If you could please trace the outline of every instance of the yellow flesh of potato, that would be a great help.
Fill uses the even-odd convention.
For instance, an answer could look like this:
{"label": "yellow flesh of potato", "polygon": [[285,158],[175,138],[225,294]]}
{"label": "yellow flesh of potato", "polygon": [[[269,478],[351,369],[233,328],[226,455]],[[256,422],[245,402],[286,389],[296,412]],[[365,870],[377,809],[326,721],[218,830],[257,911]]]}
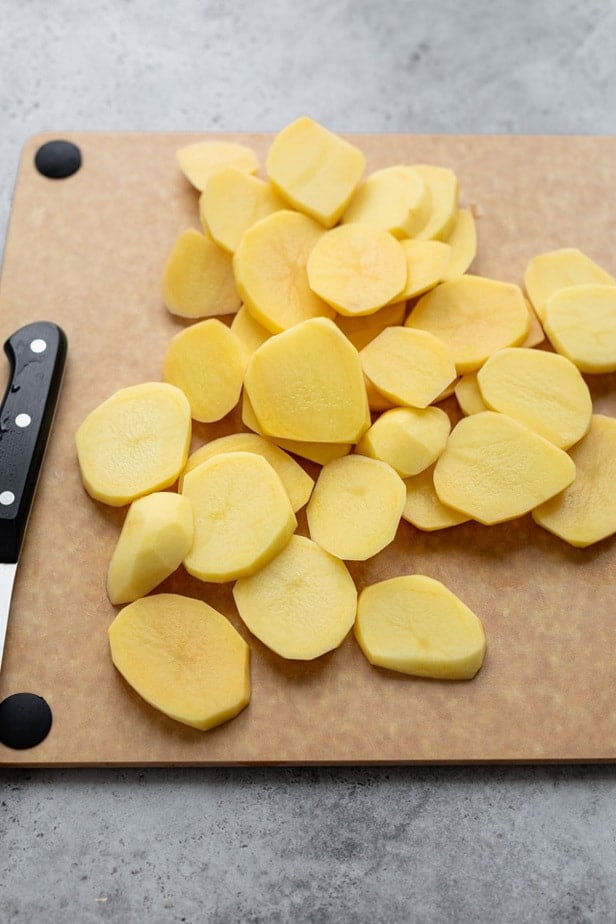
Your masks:
{"label": "yellow flesh of potato", "polygon": [[323,466],[319,475],[307,508],[307,520],[311,538],[330,553],[341,559],[362,561],[374,556],[394,540],[404,506],[406,494],[404,483],[398,474],[386,463],[362,455],[349,455]]}
{"label": "yellow flesh of potato", "polygon": [[108,630],[111,655],[114,665],[133,689],[149,704],[172,719],[200,730],[207,730],[237,716],[250,700],[250,652],[248,646],[232,625],[221,613],[202,601],[174,594],[157,594],[132,602],[118,613]]}
{"label": "yellow flesh of potato", "polygon": [[448,244],[440,241],[430,240],[409,239],[400,241],[407,263],[407,283],[397,298],[407,300],[419,296],[437,285],[442,279],[449,262],[451,248]]}
{"label": "yellow flesh of potato", "polygon": [[441,502],[486,525],[498,523],[524,515],[571,484],[575,477],[575,466],[568,454],[544,438],[512,418],[494,411],[486,411],[463,418],[452,430],[446,448],[437,461],[434,472],[434,486]]}
{"label": "yellow flesh of potato", "polygon": [[240,342],[247,360],[250,358],[257,348],[271,336],[271,332],[262,326],[250,313],[246,307],[242,305],[231,321],[230,327]]}
{"label": "yellow flesh of potato", "polygon": [[187,229],[177,239],[168,258],[163,272],[162,289],[164,303],[171,314],[190,319],[210,317],[234,313],[240,306],[240,299],[235,282],[231,257],[216,244],[210,237],[194,229]]}
{"label": "yellow flesh of potato", "polygon": [[477,380],[478,372],[473,372],[462,375],[457,382],[454,390],[455,396],[464,415],[467,416],[489,410],[483,399]]}
{"label": "yellow flesh of potato", "polygon": [[256,173],[259,168],[259,162],[254,151],[248,147],[239,143],[219,140],[207,140],[189,144],[181,148],[177,153],[178,162],[181,170],[192,185],[201,192],[211,175],[223,167],[232,166],[237,169],[250,174]]}
{"label": "yellow flesh of potato", "polygon": [[333,321],[319,318],[303,322],[266,341],[252,356],[245,377],[245,390],[263,434],[287,439],[323,442],[356,442],[370,424],[369,411],[359,354]]}
{"label": "yellow flesh of potato", "polygon": [[521,344],[530,329],[530,316],[521,290],[517,285],[472,275],[463,275],[453,280],[442,283],[421,297],[405,322],[406,326],[429,331],[449,345],[454,355],[454,361],[459,374],[476,371],[495,350]]}
{"label": "yellow flesh of potato", "polygon": [[438,679],[462,680],[474,677],[483,664],[486,647],[485,632],[479,619],[455,594],[439,581],[423,575],[404,575],[385,580],[364,588],[359,597],[355,634],[364,654],[372,664],[407,674]]}
{"label": "yellow flesh of potato", "polygon": [[457,376],[452,351],[449,345],[429,332],[404,326],[393,326],[387,328],[360,351],[360,360],[365,374],[381,393],[394,403],[423,408],[432,403]]}
{"label": "yellow flesh of potato", "polygon": [[316,294],[309,286],[306,265],[311,250],[324,233],[324,229],[307,216],[287,209],[277,212],[259,221],[244,233],[233,258],[233,266],[237,288],[247,309],[260,324],[272,333],[277,333],[311,317],[334,317],[335,310]]}
{"label": "yellow flesh of potato", "polygon": [[211,318],[185,328],[173,337],[169,343],[163,360],[163,376],[164,380],[182,389],[190,402],[192,418],[203,423],[220,420],[233,409],[239,400],[245,371],[248,361],[239,341],[231,329],[218,319]]}
{"label": "yellow flesh of potato", "polygon": [[554,349],[575,364],[584,373],[608,373],[616,371],[616,285],[589,284],[563,288],[548,299],[544,312],[544,329]]}
{"label": "yellow flesh of potato", "polygon": [[587,435],[569,451],[576,468],[576,478],[572,485],[534,510],[531,515],[536,523],[575,547],[584,548],[614,534],[616,530],[616,495],[614,488],[616,481],[616,419],[603,415],[594,415]]}
{"label": "yellow flesh of potato", "polygon": [[395,165],[375,171],[357,188],[341,220],[343,224],[352,223],[361,223],[370,225],[392,233],[396,237],[411,236],[426,224],[430,216],[431,208],[430,194],[422,177],[414,168],[403,165]]}
{"label": "yellow flesh of potato", "polygon": [[295,513],[307,503],[315,482],[302,467],[286,452],[258,434],[241,432],[227,435],[213,440],[203,445],[189,456],[184,471],[184,476],[203,462],[218,454],[239,451],[256,453],[263,456],[272,466],[280,478],[286,490]]}
{"label": "yellow flesh of potato", "polygon": [[446,268],[442,276],[442,281],[450,280],[466,273],[472,264],[477,254],[477,236],[475,220],[470,210],[464,209],[458,209],[455,222],[451,230],[444,239],[450,248],[449,256]]}
{"label": "yellow flesh of potato", "polygon": [[399,241],[386,231],[363,224],[340,225],[328,231],[316,242],[310,253],[306,266],[309,284],[312,290],[341,314],[354,316],[370,314],[397,298],[402,291],[407,279],[406,256]]}
{"label": "yellow flesh of potato", "polygon": [[160,382],[148,382],[121,389],[104,401],[87,416],[76,432],[76,447],[83,483],[88,493],[95,499],[112,506],[123,506],[143,495],[169,487],[176,481],[186,462],[192,433],[190,405],[184,393],[173,385]]}
{"label": "yellow flesh of potato", "polygon": [[341,329],[358,351],[365,346],[387,327],[403,324],[406,316],[406,301],[396,301],[385,306],[372,314],[365,316],[351,316],[339,315],[334,319],[337,326]]}
{"label": "yellow flesh of potato", "polygon": [[172,492],[155,492],[134,501],[129,508],[119,537],[110,561],[107,577],[107,593],[113,605],[131,602],[149,593],[178,568],[191,547],[193,539],[193,518],[191,505],[187,498]]}
{"label": "yellow flesh of potato", "polygon": [[401,517],[422,531],[434,531],[451,527],[468,521],[470,517],[456,510],[441,503],[435,491],[433,479],[434,464],[416,475],[405,479],[406,492],[406,503]]}
{"label": "yellow flesh of potato", "polygon": [[270,180],[277,190],[292,206],[312,217],[326,227],[331,227],[338,221],[348,204],[362,176],[365,166],[365,158],[360,150],[308,117],[300,117],[277,134],[270,146],[266,162],[266,171]]}
{"label": "yellow flesh of potato", "polygon": [[357,445],[356,451],[388,463],[403,479],[415,475],[434,463],[445,447],[451,427],[449,416],[440,408],[429,407],[424,409],[410,408],[395,408],[385,411],[372,425]]}
{"label": "yellow flesh of potato", "polygon": [[182,492],[192,503],[194,522],[194,542],[183,562],[188,573],[202,580],[220,583],[250,574],[265,564],[283,549],[297,526],[297,522],[287,493],[278,475],[263,456],[250,452],[237,451],[214,456],[187,473],[183,478]]}
{"label": "yellow flesh of potato", "polygon": [[458,180],[456,174],[449,168],[426,164],[414,164],[414,169],[418,171],[425,183],[429,192],[431,205],[430,216],[425,225],[414,233],[414,237],[421,239],[436,239],[445,240],[454,228],[458,212]]}
{"label": "yellow flesh of potato", "polygon": [[530,325],[528,332],[521,346],[527,348],[531,348],[541,344],[546,340],[545,332],[539,319],[530,302],[526,299],[526,303],[529,311]]}
{"label": "yellow flesh of potato", "polygon": [[253,576],[238,580],[233,587],[233,596],[242,619],[250,631],[265,645],[284,659],[311,660],[340,646],[352,627],[355,619],[357,600],[355,585],[344,563],[328,553],[307,537],[295,535],[277,557]]}
{"label": "yellow flesh of potato", "polygon": [[564,357],[549,352],[523,348],[510,348],[494,353],[477,373],[477,381],[483,400],[488,408],[509,415],[539,433],[562,449],[567,449],[583,437],[589,428],[592,414],[592,402],[589,388],[576,366]]}
{"label": "yellow flesh of potato", "polygon": [[574,285],[587,284],[599,284],[616,285],[616,280],[589,257],[577,248],[562,248],[537,255],[529,261],[524,274],[525,288],[532,305],[540,320],[544,320],[545,307],[549,298],[561,289]]}
{"label": "yellow flesh of potato", "polygon": [[202,224],[216,243],[230,253],[234,253],[244,232],[258,221],[270,214],[287,207],[269,183],[233,167],[227,167],[214,172],[207,182],[199,200],[199,215]]}

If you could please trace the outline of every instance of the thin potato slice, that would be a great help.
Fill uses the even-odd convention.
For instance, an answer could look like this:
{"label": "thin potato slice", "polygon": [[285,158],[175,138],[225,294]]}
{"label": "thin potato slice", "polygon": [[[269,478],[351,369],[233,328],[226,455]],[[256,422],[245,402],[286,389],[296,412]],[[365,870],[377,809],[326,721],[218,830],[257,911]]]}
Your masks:
{"label": "thin potato slice", "polygon": [[232,410],[239,400],[248,359],[239,341],[231,329],[218,319],[210,318],[183,329],[170,340],[165,353],[163,363],[163,376],[164,380],[182,389],[189,401],[193,419],[202,422],[213,422],[221,419]]}
{"label": "thin potato slice", "polygon": [[431,240],[408,239],[400,241],[407,263],[407,283],[397,298],[407,300],[423,294],[437,285],[442,280],[450,258],[450,245],[441,241]]}
{"label": "thin potato slice", "polygon": [[269,561],[283,549],[297,525],[288,495],[278,475],[263,456],[250,452],[235,452],[215,455],[184,475],[181,492],[191,501],[194,518],[194,542],[184,561],[184,566],[190,574],[202,580],[221,583],[253,573]]}
{"label": "thin potato slice", "polygon": [[545,332],[539,319],[529,300],[526,299],[527,306],[529,311],[530,323],[529,330],[525,339],[520,346],[527,348],[531,348],[543,344],[546,338]]}
{"label": "thin potato slice", "polygon": [[530,315],[521,289],[516,285],[473,275],[463,275],[453,280],[442,283],[421,297],[410,313],[405,323],[409,327],[428,331],[448,344],[453,352],[455,365],[459,374],[477,370],[493,352],[502,348],[521,344],[530,329]]}
{"label": "thin potato slice", "polygon": [[428,407],[423,409],[402,407],[388,410],[381,414],[364,435],[356,447],[356,452],[387,462],[403,479],[415,475],[434,463],[445,447],[451,427],[449,416],[440,408]]}
{"label": "thin potato slice", "polygon": [[171,314],[186,318],[193,319],[232,314],[241,306],[237,289],[230,255],[220,248],[209,236],[191,228],[181,233],[170,252],[163,271],[162,292],[164,303]]}
{"label": "thin potato slice", "polygon": [[576,468],[576,480],[561,493],[533,510],[532,517],[537,524],[575,547],[584,548],[616,533],[616,493],[613,488],[616,483],[616,419],[598,414],[593,416],[590,428],[586,436],[569,451]]}
{"label": "thin potato slice", "polygon": [[256,223],[243,234],[233,258],[233,266],[237,288],[247,309],[260,324],[272,333],[277,333],[312,317],[334,317],[335,310],[316,294],[309,286],[306,265],[311,250],[324,233],[323,228],[306,215],[286,209],[274,213]]}
{"label": "thin potato slice", "polygon": [[477,372],[470,372],[460,377],[455,386],[454,393],[461,410],[465,416],[489,410],[483,399],[482,394],[477,379]]}
{"label": "thin potato slice", "polygon": [[414,169],[418,171],[425,183],[429,191],[431,205],[430,216],[424,226],[416,231],[414,237],[421,239],[435,239],[446,240],[454,228],[458,212],[458,204],[459,184],[456,174],[450,168],[428,164],[414,164]]}
{"label": "thin potato slice", "polygon": [[270,180],[279,193],[295,208],[307,214],[325,227],[331,227],[336,224],[346,208],[362,176],[365,166],[365,157],[359,149],[308,117],[303,116],[290,123],[277,134],[270,146],[266,161],[266,171]]}
{"label": "thin potato slice", "polygon": [[239,340],[241,344],[247,359],[248,360],[259,346],[271,336],[271,332],[262,326],[250,313],[243,304],[231,320],[230,328]]}
{"label": "thin potato slice", "polygon": [[328,231],[316,242],[309,255],[306,266],[309,284],[312,290],[341,314],[353,316],[372,314],[387,303],[398,299],[405,285],[407,276],[406,258],[400,242],[387,231],[364,224],[350,224],[339,226]]}
{"label": "thin potato slice", "polygon": [[253,174],[259,170],[259,163],[255,152],[245,145],[235,142],[216,139],[196,142],[183,146],[177,153],[177,157],[180,168],[188,180],[197,190],[202,191],[211,175],[222,167],[231,166],[246,173]]}
{"label": "thin potato slice", "polygon": [[393,541],[399,524],[406,497],[404,482],[391,466],[386,463],[362,455],[349,455],[329,463],[322,468],[307,507],[307,520],[311,538],[330,553],[341,559],[363,561],[375,555]]}
{"label": "thin potato slice", "polygon": [[143,495],[170,487],[178,478],[186,462],[192,433],[191,412],[188,400],[180,389],[168,383],[147,382],[120,389],[89,413],[75,433],[77,455],[85,490],[95,499],[112,506],[123,506]]}
{"label": "thin potato slice", "polygon": [[571,286],[587,284],[597,284],[616,285],[616,280],[600,266],[578,248],[567,247],[536,255],[529,261],[524,274],[525,289],[533,307],[540,320],[544,320],[545,307],[549,298],[561,289]]}
{"label": "thin potato slice", "polygon": [[397,301],[384,306],[372,314],[365,316],[351,316],[339,315],[335,317],[335,324],[341,329],[357,350],[360,350],[378,335],[386,327],[398,325],[403,325],[406,315],[406,301]]}
{"label": "thin potato slice", "polygon": [[355,635],[364,655],[373,665],[416,676],[454,680],[472,679],[482,666],[486,648],[485,632],[480,620],[455,594],[439,581],[425,575],[402,575],[373,584],[363,589],[359,596]]}
{"label": "thin potato slice", "polygon": [[475,220],[471,211],[467,209],[458,209],[453,227],[443,240],[450,246],[449,257],[446,268],[442,276],[442,281],[450,280],[467,273],[477,254],[477,234]]}
{"label": "thin potato slice", "polygon": [[426,224],[431,214],[431,199],[427,186],[419,172],[407,165],[395,165],[372,172],[358,187],[341,219],[342,224],[351,223],[364,223],[387,231],[399,238],[412,235]]}
{"label": "thin potato slice", "polygon": [[282,658],[297,660],[312,660],[340,646],[353,626],[356,612],[357,596],[355,585],[344,563],[304,536],[294,535],[284,550],[271,562],[251,577],[239,579],[233,586],[233,596],[241,618],[251,632],[264,644]]}
{"label": "thin potato slice", "polygon": [[507,415],[492,411],[486,411],[463,418],[452,430],[447,446],[437,461],[434,471],[434,485],[439,501],[486,525],[503,522],[523,515],[569,486],[575,478],[575,466],[568,454],[543,437]]}
{"label": "thin potato slice", "polygon": [[539,433],[562,449],[567,449],[584,436],[590,425],[592,413],[592,402],[589,389],[577,367],[566,358],[550,352],[524,348],[510,348],[495,352],[477,373],[477,381],[482,398],[488,408],[509,415]]}
{"label": "thin potato slice", "polygon": [[433,464],[416,475],[405,479],[406,493],[406,502],[401,517],[421,531],[435,531],[452,527],[468,521],[470,517],[441,503],[435,491],[433,479],[434,466]]}
{"label": "thin potato slice", "polygon": [[157,594],[134,601],[120,611],[110,626],[108,632],[111,655],[115,667],[133,689],[149,704],[172,719],[200,730],[207,730],[235,717],[248,705],[251,696],[250,673],[250,649],[232,625],[223,615],[203,601],[175,594]]}
{"label": "thin potato slice", "polygon": [[554,349],[575,364],[584,373],[608,373],[616,371],[616,285],[588,284],[564,288],[548,298],[544,312],[544,329]]}
{"label": "thin potato slice", "polygon": [[225,167],[216,171],[209,177],[199,200],[199,215],[202,224],[216,243],[230,253],[234,253],[244,232],[258,221],[272,213],[288,207],[268,182],[234,167]]}

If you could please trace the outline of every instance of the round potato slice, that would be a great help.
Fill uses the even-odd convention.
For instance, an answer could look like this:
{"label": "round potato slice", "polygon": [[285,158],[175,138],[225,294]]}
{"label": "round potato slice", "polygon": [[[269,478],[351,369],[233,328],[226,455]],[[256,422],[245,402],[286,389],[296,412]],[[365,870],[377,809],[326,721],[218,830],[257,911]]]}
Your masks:
{"label": "round potato slice", "polygon": [[415,475],[434,463],[445,447],[451,427],[449,416],[441,408],[431,407],[422,409],[401,407],[389,409],[378,417],[357,445],[357,452],[388,463],[403,479]]}
{"label": "round potato slice", "polygon": [[616,280],[585,253],[577,248],[567,247],[535,255],[529,262],[524,273],[525,288],[532,305],[540,320],[544,319],[545,307],[549,298],[561,289],[576,285],[599,284],[616,285]]}
{"label": "round potato slice", "polygon": [[423,531],[434,531],[451,527],[468,521],[470,517],[441,503],[434,488],[433,476],[434,466],[430,466],[416,475],[405,479],[407,496],[402,518],[417,528]]}
{"label": "round potato slice", "polygon": [[425,182],[417,170],[407,165],[393,165],[373,172],[358,187],[341,219],[342,223],[364,223],[388,231],[398,238],[410,236],[426,224],[431,212],[431,198]]}
{"label": "round potato slice", "polygon": [[252,174],[256,173],[260,167],[256,153],[250,148],[237,142],[214,139],[198,141],[182,147],[177,153],[177,159],[181,170],[192,185],[202,192],[211,175],[222,167],[232,166],[236,169]]}
{"label": "round potato slice", "polygon": [[231,314],[240,308],[240,298],[236,287],[231,256],[216,244],[208,234],[203,234],[192,227],[180,234],[175,242],[164,266],[162,281],[163,301],[171,314],[190,319],[194,319]]}
{"label": "round potato slice", "polygon": [[554,349],[575,364],[580,371],[588,373],[608,373],[616,371],[616,285],[588,284],[564,288],[548,298],[544,312],[544,329]]}

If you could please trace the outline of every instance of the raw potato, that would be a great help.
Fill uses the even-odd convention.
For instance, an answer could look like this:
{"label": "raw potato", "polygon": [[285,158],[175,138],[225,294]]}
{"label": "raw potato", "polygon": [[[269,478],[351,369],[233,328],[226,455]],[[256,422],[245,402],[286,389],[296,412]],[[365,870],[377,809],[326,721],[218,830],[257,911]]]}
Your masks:
{"label": "raw potato", "polygon": [[132,688],[149,704],[172,719],[200,730],[207,730],[237,716],[248,704],[251,696],[250,673],[250,651],[247,644],[224,616],[205,602],[176,594],[157,594],[134,601],[120,611],[110,626],[108,632],[112,660],[116,668]]}
{"label": "raw potato", "polygon": [[395,404],[424,408],[433,402],[457,378],[453,354],[449,345],[430,332],[403,326],[393,326],[387,328],[359,352],[361,364],[365,374],[380,392]]}
{"label": "raw potato", "polygon": [[431,204],[430,216],[425,225],[414,233],[414,237],[421,239],[435,239],[446,240],[454,228],[458,213],[458,198],[459,186],[457,176],[451,168],[427,164],[414,164],[414,169],[418,171],[428,188]]}
{"label": "raw potato", "polygon": [[210,237],[194,229],[187,229],[178,237],[166,262],[162,280],[162,292],[165,305],[172,314],[191,319],[219,316],[234,313],[241,306],[237,289],[230,255],[221,249]]}
{"label": "raw potato", "polygon": [[406,301],[397,301],[383,307],[372,314],[364,316],[349,316],[339,315],[334,319],[336,324],[340,328],[355,347],[359,351],[378,335],[386,327],[398,325],[403,325],[406,315]]}
{"label": "raw potato", "polygon": [[584,548],[616,533],[616,495],[614,488],[616,481],[616,419],[598,414],[593,416],[590,428],[585,437],[569,451],[576,468],[576,478],[572,485],[556,496],[533,510],[532,517],[537,524],[575,547]]}
{"label": "raw potato", "polygon": [[388,463],[403,479],[417,474],[434,463],[445,447],[451,427],[449,416],[441,408],[428,407],[424,409],[410,408],[394,408],[386,411],[378,417],[357,445],[356,451]]}
{"label": "raw potato", "polygon": [[242,346],[247,360],[250,358],[257,348],[271,336],[271,332],[262,326],[250,313],[244,305],[242,305],[231,321],[230,328],[239,340]]}
{"label": "raw potato", "polygon": [[400,242],[407,262],[407,281],[405,287],[397,298],[407,300],[419,296],[432,288],[442,281],[449,263],[451,250],[450,245],[441,241],[431,240],[408,239]]}
{"label": "raw potato", "polygon": [[477,381],[478,372],[470,372],[460,377],[455,386],[454,392],[460,408],[465,416],[489,410],[483,399],[482,394]]}
{"label": "raw potato", "polygon": [[530,302],[526,300],[527,306],[529,311],[530,325],[527,335],[521,346],[527,348],[531,348],[541,344],[546,340],[545,332],[539,319]]}
{"label": "raw potato", "polygon": [[386,463],[362,455],[348,455],[322,467],[307,507],[307,519],[310,536],[320,546],[340,559],[362,561],[374,556],[393,541],[399,524],[406,497],[404,482],[391,466]]}
{"label": "raw potato", "polygon": [[408,165],[395,165],[375,171],[362,182],[355,192],[348,207],[342,217],[342,223],[361,223],[370,225],[392,233],[397,238],[412,237],[414,233],[424,227],[430,216],[431,210],[431,199],[427,186],[418,171]]}
{"label": "raw potato", "polygon": [[242,620],[251,632],[279,656],[287,659],[312,660],[340,646],[351,629],[355,620],[357,597],[355,585],[344,563],[321,548],[313,541],[300,535],[294,535],[284,550],[271,562],[251,577],[238,580],[233,587],[233,596]]}
{"label": "raw potato", "polygon": [[575,466],[568,454],[543,437],[507,415],[492,411],[486,411],[463,418],[452,430],[446,448],[437,461],[434,472],[434,484],[439,501],[486,525],[503,522],[523,515],[570,485],[575,477]]}
{"label": "raw potato", "polygon": [[270,180],[280,194],[295,208],[305,213],[328,228],[336,224],[346,208],[362,176],[365,166],[365,158],[361,151],[340,137],[313,120],[304,116],[289,124],[279,132],[270,145],[266,161],[266,170]]}
{"label": "raw potato", "polygon": [[406,503],[401,517],[422,531],[435,531],[455,526],[468,521],[470,517],[441,503],[435,491],[433,480],[434,464],[416,475],[405,479],[406,491]]}
{"label": "raw potato", "polygon": [[304,441],[356,443],[371,422],[359,354],[333,321],[321,317],[301,323],[266,341],[252,356],[244,380],[245,393],[252,407],[261,432],[272,437]]}
{"label": "raw potato", "polygon": [[510,348],[495,352],[477,373],[477,382],[483,400],[488,408],[509,415],[539,433],[562,449],[567,449],[584,436],[590,425],[592,413],[592,402],[589,388],[575,365],[563,356],[539,350],[523,348]]}
{"label": "raw potato", "polygon": [[183,390],[189,401],[193,419],[202,422],[218,421],[231,411],[239,400],[248,359],[239,341],[231,329],[218,319],[211,318],[185,328],[173,337],[169,343],[163,361],[163,379]]}
{"label": "raw potato", "polygon": [[193,517],[191,505],[187,498],[173,492],[155,492],[134,501],[129,508],[108,568],[107,581],[107,593],[113,605],[131,602],[149,593],[178,568],[191,547],[193,539]]}
{"label": "raw potato", "polygon": [[237,169],[253,175],[259,168],[259,162],[254,151],[248,147],[239,143],[219,140],[206,140],[185,145],[177,152],[177,156],[180,168],[191,184],[199,191],[203,190],[210,176],[222,167],[232,166]]}
{"label": "raw potato", "polygon": [[536,255],[529,261],[524,274],[525,288],[532,305],[540,320],[544,320],[545,307],[549,298],[561,289],[574,285],[598,283],[616,285],[616,280],[587,255],[577,248],[568,247]]}
{"label": "raw potato", "polygon": [[272,333],[278,333],[312,317],[334,317],[335,310],[318,296],[309,286],[306,265],[311,250],[324,233],[323,228],[306,215],[286,209],[275,213],[259,221],[244,233],[233,259],[233,266],[237,288],[247,309],[260,324]]}
{"label": "raw potato", "polygon": [[442,283],[421,297],[405,322],[408,327],[427,330],[448,344],[453,352],[457,373],[462,374],[477,370],[493,352],[502,348],[522,344],[530,328],[530,315],[521,289],[516,285],[473,275],[463,275],[453,280]]}
{"label": "raw potato", "polygon": [[544,310],[544,329],[554,349],[575,364],[584,373],[608,373],[616,371],[616,285],[589,284],[568,287],[549,297]]}
{"label": "raw potato", "polygon": [[189,456],[184,471],[183,476],[203,462],[218,454],[237,451],[256,453],[263,456],[272,466],[280,478],[289,497],[293,511],[296,512],[307,503],[314,485],[313,479],[289,454],[266,439],[255,433],[240,432],[223,436],[206,443]]}
{"label": "raw potato", "polygon": [[92,498],[112,506],[123,506],[143,495],[170,487],[178,478],[186,462],[192,433],[190,404],[184,393],[175,386],[160,382],[147,382],[118,390],[90,413],[76,431],[76,450],[84,486]]}
{"label": "raw potato", "polygon": [[472,679],[483,665],[486,647],[485,633],[480,620],[455,594],[439,581],[423,575],[402,575],[365,587],[359,596],[355,635],[362,650],[369,661],[376,666],[416,676],[452,680]]}
{"label": "raw potato", "polygon": [[450,280],[466,273],[472,264],[477,254],[477,236],[475,220],[470,210],[466,209],[459,209],[453,227],[444,239],[450,247],[449,259],[445,271],[442,276],[442,281]]}
{"label": "raw potato", "polygon": [[310,288],[341,314],[353,316],[371,314],[400,296],[407,279],[406,257],[400,242],[387,231],[366,224],[350,224],[339,226],[328,231],[316,242],[309,255],[306,267]]}
{"label": "raw potato", "polygon": [[184,566],[190,574],[204,581],[220,583],[250,574],[264,565],[283,549],[298,525],[287,493],[277,473],[263,456],[250,452],[235,451],[214,456],[187,473],[182,481],[182,493],[191,501],[194,518],[194,542],[184,561]]}
{"label": "raw potato", "polygon": [[199,215],[202,224],[217,244],[232,254],[235,251],[244,232],[258,221],[270,214],[287,206],[268,182],[233,167],[226,167],[214,172],[209,178],[199,199]]}

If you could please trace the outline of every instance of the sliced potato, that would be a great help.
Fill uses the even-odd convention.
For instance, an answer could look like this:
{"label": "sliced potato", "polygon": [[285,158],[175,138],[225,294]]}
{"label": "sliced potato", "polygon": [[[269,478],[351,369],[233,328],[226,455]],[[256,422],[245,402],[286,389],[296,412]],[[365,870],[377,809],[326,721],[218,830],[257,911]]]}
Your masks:
{"label": "sliced potato", "polygon": [[549,298],[561,289],[580,284],[598,284],[616,285],[616,279],[578,248],[566,247],[536,255],[529,262],[525,270],[524,277],[525,288],[532,305],[540,320],[543,322],[545,307]]}
{"label": "sliced potato", "polygon": [[417,474],[434,463],[445,447],[451,427],[450,419],[442,409],[434,407],[419,408],[402,407],[389,409],[378,417],[357,445],[356,452],[387,462],[403,479]]}
{"label": "sliced potato", "polygon": [[399,238],[412,235],[426,224],[431,214],[431,197],[425,182],[419,172],[407,165],[394,165],[374,171],[359,185],[341,219],[342,223],[364,223],[387,231]]}
{"label": "sliced potato", "polygon": [[435,491],[433,479],[434,465],[422,470],[419,474],[405,479],[406,493],[406,503],[401,517],[422,531],[435,531],[455,526],[468,521],[471,517],[441,503]]}
{"label": "sliced potato", "polygon": [[450,248],[448,262],[442,277],[442,281],[450,280],[467,273],[477,254],[477,239],[476,224],[472,212],[468,209],[459,209],[452,228],[444,239]]}
{"label": "sliced potato", "polygon": [[208,179],[199,200],[199,214],[202,225],[209,233],[216,243],[230,253],[234,253],[244,232],[258,221],[287,206],[268,182],[232,166],[216,170]]}
{"label": "sliced potato", "polygon": [[164,302],[170,313],[185,318],[194,319],[233,314],[240,306],[240,298],[237,289],[230,255],[223,250],[207,235],[191,228],[180,233],[169,255],[164,268],[162,282],[162,293]]}
{"label": "sliced potato", "polygon": [[544,329],[554,349],[575,364],[584,373],[608,373],[616,371],[616,285],[588,284],[566,287],[549,297],[544,310]]}
{"label": "sliced potato", "polygon": [[355,347],[359,351],[379,334],[386,327],[397,325],[403,325],[406,315],[406,301],[397,301],[384,306],[370,315],[356,316],[337,315],[334,320],[337,325],[343,332]]}
{"label": "sliced potato", "polygon": [[244,305],[242,305],[232,319],[230,327],[233,332],[240,341],[247,360],[263,342],[271,336],[271,332],[265,328],[255,319]]}
{"label": "sliced potato", "polygon": [[466,416],[488,410],[488,408],[483,399],[482,394],[477,379],[477,372],[471,372],[463,375],[458,379],[454,390],[455,396],[462,412]]}
{"label": "sliced potato", "polygon": [[407,281],[404,288],[397,298],[403,300],[408,300],[423,294],[441,282],[450,260],[450,245],[441,241],[413,239],[401,240],[401,244],[407,263]]}
{"label": "sliced potato", "polygon": [[207,181],[211,175],[222,167],[232,166],[236,169],[252,174],[256,173],[260,166],[255,152],[245,145],[236,142],[219,139],[210,139],[191,143],[184,146],[177,151],[177,157],[180,168],[191,184],[201,192],[204,188]]}
{"label": "sliced potato", "polygon": [[431,205],[430,216],[424,226],[414,232],[414,237],[421,239],[435,239],[446,240],[454,228],[458,213],[458,204],[459,184],[455,172],[449,168],[430,164],[413,164],[414,169],[418,171],[425,183],[429,191]]}

